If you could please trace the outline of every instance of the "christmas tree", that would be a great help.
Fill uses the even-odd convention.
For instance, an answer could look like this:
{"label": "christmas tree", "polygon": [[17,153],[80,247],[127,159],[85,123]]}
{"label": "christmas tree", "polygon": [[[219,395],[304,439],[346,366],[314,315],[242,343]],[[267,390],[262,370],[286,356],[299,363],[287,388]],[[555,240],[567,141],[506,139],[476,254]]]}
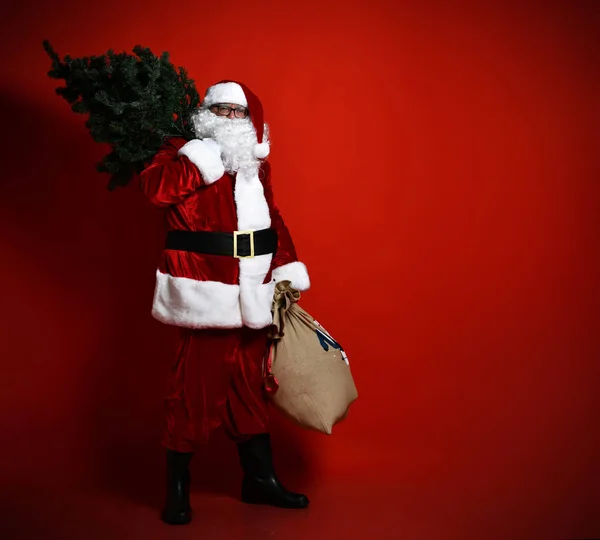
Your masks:
{"label": "christmas tree", "polygon": [[191,140],[194,136],[190,117],[199,104],[199,96],[193,80],[189,78],[185,69],[173,66],[166,51],[158,58],[147,48],[138,45],[133,48],[133,54],[123,53],[116,54],[112,49],[100,56],[73,58],[67,55],[62,61],[46,39],[42,44],[52,61],[52,67],[48,74],[51,78],[65,80],[65,86],[56,89],[56,93],[66,99],[74,112],[88,115],[86,126],[95,142],[110,144],[111,150],[97,165],[97,170],[112,175],[108,184],[109,190],[128,184],[136,173],[140,172],[161,146],[165,137],[176,136]]}

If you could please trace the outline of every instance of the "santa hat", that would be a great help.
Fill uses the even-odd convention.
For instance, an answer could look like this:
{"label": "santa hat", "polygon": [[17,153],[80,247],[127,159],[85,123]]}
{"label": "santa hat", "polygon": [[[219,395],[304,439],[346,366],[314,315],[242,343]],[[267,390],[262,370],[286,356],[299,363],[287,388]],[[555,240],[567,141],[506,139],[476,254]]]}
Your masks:
{"label": "santa hat", "polygon": [[237,81],[223,80],[208,88],[202,104],[204,107],[209,108],[213,105],[221,103],[234,103],[248,108],[252,122],[256,132],[258,142],[255,146],[254,153],[257,158],[262,159],[269,155],[270,149],[268,141],[263,142],[264,130],[264,117],[262,105],[257,96],[245,85]]}

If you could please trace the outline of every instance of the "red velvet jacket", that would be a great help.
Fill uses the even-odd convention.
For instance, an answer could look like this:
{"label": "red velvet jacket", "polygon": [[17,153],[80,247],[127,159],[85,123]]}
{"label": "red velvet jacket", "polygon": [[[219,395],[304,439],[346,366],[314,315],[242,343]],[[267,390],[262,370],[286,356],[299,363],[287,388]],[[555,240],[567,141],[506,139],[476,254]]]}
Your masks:
{"label": "red velvet jacket", "polygon": [[158,266],[152,313],[155,318],[167,324],[195,328],[232,328],[244,326],[262,328],[272,323],[271,306],[275,283],[288,278],[298,290],[306,290],[311,285],[305,265],[298,261],[294,244],[273,198],[269,163],[263,161],[257,175],[244,175],[240,173],[234,176],[226,173],[217,180],[206,180],[201,155],[191,153],[184,155],[179,151],[188,144],[184,139],[174,138],[167,140],[153,159],[141,174],[141,189],[153,205],[166,208],[166,230],[216,231],[255,230],[274,226],[278,234],[278,249],[275,255],[268,254],[245,259],[164,249]]}

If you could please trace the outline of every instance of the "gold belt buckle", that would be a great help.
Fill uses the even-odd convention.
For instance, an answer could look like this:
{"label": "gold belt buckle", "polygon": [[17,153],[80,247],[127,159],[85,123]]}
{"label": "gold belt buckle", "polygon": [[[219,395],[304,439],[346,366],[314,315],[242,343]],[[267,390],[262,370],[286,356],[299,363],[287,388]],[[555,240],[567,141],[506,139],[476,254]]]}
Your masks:
{"label": "gold belt buckle", "polygon": [[[233,231],[233,257],[241,259],[251,258],[255,258],[254,237],[254,230],[250,230],[246,231]],[[250,235],[250,256],[242,256],[238,255],[237,250],[238,245],[237,240],[238,235],[243,235],[241,234],[246,234]]]}

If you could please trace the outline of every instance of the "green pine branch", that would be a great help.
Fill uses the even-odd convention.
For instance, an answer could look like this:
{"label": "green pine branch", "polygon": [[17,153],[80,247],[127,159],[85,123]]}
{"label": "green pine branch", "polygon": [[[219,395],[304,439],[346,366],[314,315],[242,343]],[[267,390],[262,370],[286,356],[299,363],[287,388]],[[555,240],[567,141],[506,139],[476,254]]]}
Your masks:
{"label": "green pine branch", "polygon": [[56,93],[69,103],[73,112],[88,115],[85,124],[95,142],[110,144],[112,151],[97,164],[97,170],[112,175],[108,184],[109,190],[129,184],[134,175],[142,170],[147,162],[155,155],[166,137],[178,136],[190,140],[194,137],[191,116],[198,106],[200,98],[194,83],[184,68],[173,66],[166,51],[159,57],[153,54],[150,49],[138,45],[133,48],[133,54],[108,51],[105,55],[75,58],[67,55],[62,60],[46,39],[42,44],[51,60],[51,68],[48,72],[48,77],[64,80],[64,86],[56,88]]}

